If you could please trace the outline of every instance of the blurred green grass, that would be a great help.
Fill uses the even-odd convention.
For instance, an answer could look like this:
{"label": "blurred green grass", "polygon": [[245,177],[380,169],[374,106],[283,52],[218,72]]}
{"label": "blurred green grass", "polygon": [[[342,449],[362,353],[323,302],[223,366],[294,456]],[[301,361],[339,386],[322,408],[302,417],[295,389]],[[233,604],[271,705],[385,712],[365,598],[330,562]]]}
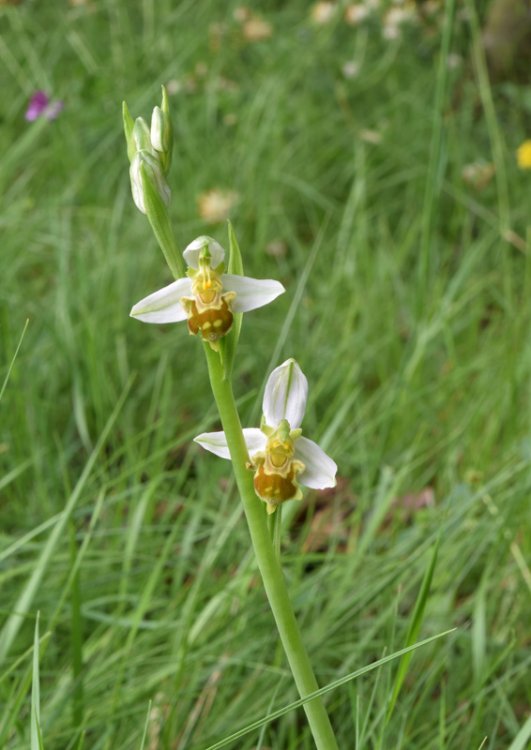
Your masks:
{"label": "blurred green grass", "polygon": [[[36,615],[40,610],[40,717],[45,748],[139,748],[151,700],[146,747],[202,749],[296,697],[249,552],[248,537],[227,464],[199,452],[190,437],[217,424],[200,347],[181,327],[146,327],[127,318],[131,304],[170,280],[160,252],[130,197],[119,105],[126,98],[133,113],[148,116],[163,82],[184,84],[171,100],[176,135],[171,213],[181,245],[205,231],[226,244],[225,223],[206,224],[197,211],[197,196],[214,188],[238,191],[240,199],[232,214],[248,275],[279,278],[289,291],[273,305],[245,317],[234,383],[246,425],[257,419],[263,380],[272,365],[295,355],[312,385],[305,427],[339,462],[339,490],[288,512],[284,540],[285,569],[321,685],[404,646],[413,608],[435,539],[440,538],[439,558],[421,632],[423,638],[457,625],[456,633],[415,653],[390,723],[384,720],[397,665],[386,666],[328,695],[341,748],[501,748],[521,737],[528,703],[529,533],[530,450],[529,409],[531,282],[528,241],[529,173],[518,171],[513,152],[529,133],[529,87],[490,89],[482,76],[477,27],[457,15],[450,50],[463,56],[457,69],[438,64],[442,35],[417,24],[392,43],[383,39],[376,19],[354,30],[338,17],[323,27],[311,23],[306,3],[262,3],[259,10],[272,27],[271,37],[250,44],[232,13],[237,4],[94,0],[84,5],[27,2],[0,9],[1,154],[0,350],[3,382],[25,325],[29,323],[0,403],[0,567],[3,665],[0,674],[0,747],[27,748],[30,736],[32,649]],[[231,745],[238,748],[311,748],[300,710]],[[38,87],[66,101],[57,121],[24,122],[26,102]],[[496,175],[480,191],[463,180],[462,168],[478,161],[496,164]],[[354,59],[360,70],[347,79],[341,67]],[[284,254],[266,251],[275,241]]]}

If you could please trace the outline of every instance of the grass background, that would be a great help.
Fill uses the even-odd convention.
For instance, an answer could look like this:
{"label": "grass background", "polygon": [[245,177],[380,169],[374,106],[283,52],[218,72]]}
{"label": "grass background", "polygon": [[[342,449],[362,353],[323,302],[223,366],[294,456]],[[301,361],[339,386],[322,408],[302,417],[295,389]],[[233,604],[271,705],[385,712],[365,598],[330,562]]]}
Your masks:
{"label": "grass background", "polygon": [[[27,2],[0,9],[1,154],[0,359],[4,384],[0,406],[0,748],[29,748],[35,618],[40,611],[40,720],[45,749],[207,748],[251,721],[295,700],[296,695],[249,549],[248,534],[226,463],[200,451],[190,438],[217,425],[201,349],[182,326],[144,327],[127,317],[132,303],[171,280],[161,255],[130,195],[119,105],[126,98],[133,114],[149,115],[163,81],[196,81],[171,98],[176,140],[172,177],[172,218],[181,246],[205,231],[226,244],[226,226],[205,224],[197,212],[197,196],[212,188],[236,190],[241,199],[232,216],[249,276],[280,278],[289,291],[273,305],[246,316],[234,376],[244,424],[257,423],[264,379],[272,366],[295,355],[311,382],[305,430],[333,455],[339,466],[339,488],[325,495],[312,494],[285,515],[283,547],[285,570],[309,651],[322,686],[403,647],[435,539],[441,540],[437,563],[418,638],[456,627],[455,632],[416,651],[389,722],[385,717],[399,662],[392,662],[327,694],[340,748],[524,749],[529,739],[529,572],[530,411],[529,406],[531,286],[528,235],[530,173],[518,171],[513,152],[529,133],[531,90],[508,83],[490,87],[478,35],[483,6],[447,4],[435,22],[417,24],[392,43],[383,39],[377,18],[355,30],[340,19],[312,26],[306,2],[269,2],[255,6],[272,26],[272,36],[257,43],[246,42],[231,3],[101,0],[81,4]],[[229,744],[233,748],[312,748],[300,708]],[[66,102],[57,121],[24,122],[26,102],[38,87]],[[479,160],[495,164],[495,176],[481,191],[463,181],[462,167]],[[360,66],[357,77],[345,78],[341,66],[352,59]],[[220,46],[213,45],[213,22],[226,25]],[[280,258],[265,251],[274,240],[285,244]],[[463,56],[457,68],[446,64],[456,52]]]}

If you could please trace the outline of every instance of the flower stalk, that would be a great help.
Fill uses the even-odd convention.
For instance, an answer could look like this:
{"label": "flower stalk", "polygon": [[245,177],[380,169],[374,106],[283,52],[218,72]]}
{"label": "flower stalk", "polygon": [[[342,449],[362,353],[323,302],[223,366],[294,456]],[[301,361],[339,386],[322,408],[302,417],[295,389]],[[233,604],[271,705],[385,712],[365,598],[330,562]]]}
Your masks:
{"label": "flower stalk", "polygon": [[[172,135],[167,93],[163,87],[161,107],[154,107],[150,129],[142,118],[133,119],[125,103],[123,107],[123,122],[130,168],[131,191],[136,207],[146,215],[175,280],[133,305],[130,315],[146,323],[159,324],[186,322],[190,334],[202,338],[211,386],[223,427],[223,432],[201,434],[194,439],[207,450],[232,462],[258,565],[280,637],[301,699],[319,690],[293,610],[280,562],[280,509],[283,502],[302,499],[301,485],[316,489],[335,486],[336,463],[315,443],[302,435],[301,424],[306,406],[308,383],[297,362],[290,358],[271,373],[266,384],[261,427],[242,429],[233,394],[230,376],[240,331],[242,314],[267,305],[286,291],[281,283],[271,279],[257,279],[244,276],[242,258],[233,229],[229,223],[229,259],[226,273],[225,250],[214,238],[200,235],[179,255],[167,208],[171,195],[167,175],[171,161]],[[317,750],[339,750],[321,695],[305,702],[304,707]]]}
{"label": "flower stalk", "polygon": [[[218,353],[204,344],[211,386],[227,441],[237,485],[244,509],[258,566],[261,574],[265,590],[294,679],[301,698],[319,689],[291,604],[284,575],[268,527],[266,510],[255,493],[252,474],[248,468],[249,456],[233,394],[230,380],[224,377],[224,370]],[[318,697],[306,703],[304,707],[317,750],[337,750],[338,746],[322,698]]]}

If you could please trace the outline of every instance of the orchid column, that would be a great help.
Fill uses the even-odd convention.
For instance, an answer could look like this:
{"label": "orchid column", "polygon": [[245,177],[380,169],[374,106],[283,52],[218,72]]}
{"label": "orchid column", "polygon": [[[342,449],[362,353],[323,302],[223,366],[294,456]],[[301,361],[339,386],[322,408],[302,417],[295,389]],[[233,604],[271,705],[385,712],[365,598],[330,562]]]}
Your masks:
{"label": "orchid column", "polygon": [[[239,248],[231,226],[229,230],[230,252],[226,274],[224,249],[213,238],[202,236],[190,243],[182,254],[188,271],[182,276],[183,262],[175,253],[175,242],[166,209],[170,194],[166,179],[171,141],[167,100],[164,93],[162,110],[155,109],[150,132],[140,117],[134,124],[125,107],[124,121],[131,167],[132,191],[137,207],[146,214],[176,280],[145,298],[132,308],[131,315],[147,323],[160,324],[187,321],[189,333],[202,339],[213,393],[224,431],[199,435],[195,440],[208,450],[231,461],[248,524],[257,562],[282,643],[302,699],[319,689],[299,631],[278,557],[273,545],[267,519],[281,503],[302,498],[301,485],[321,489],[335,485],[336,464],[316,443],[302,436],[301,424],[305,409],[308,389],[307,380],[295,360],[290,359],[272,372],[267,382],[263,404],[263,416],[260,428],[242,429],[232,389],[231,378],[243,313],[266,305],[285,291],[279,281],[245,278]],[[303,704],[317,750],[337,750],[337,743],[321,697],[317,697]]]}

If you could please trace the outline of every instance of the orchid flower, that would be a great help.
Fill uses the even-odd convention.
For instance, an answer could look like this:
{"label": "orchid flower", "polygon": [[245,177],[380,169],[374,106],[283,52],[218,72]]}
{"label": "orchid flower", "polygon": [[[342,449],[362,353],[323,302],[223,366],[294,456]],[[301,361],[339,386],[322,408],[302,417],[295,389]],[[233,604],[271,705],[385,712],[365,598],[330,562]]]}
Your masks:
{"label": "orchid flower", "polygon": [[[259,498],[265,502],[268,514],[273,513],[279,504],[287,500],[303,498],[299,484],[315,489],[323,489],[335,486],[337,465],[316,443],[303,436],[300,428],[306,407],[308,387],[307,379],[295,359],[289,359],[270,373],[266,386],[263,401],[263,416],[260,428],[244,428],[243,433],[250,457],[249,467],[254,471],[254,488]],[[231,459],[224,431],[200,434],[194,440],[207,450],[225,459]]]}
{"label": "orchid flower", "polygon": [[140,301],[132,309],[130,315],[146,323],[169,323],[187,320],[190,334],[195,335],[200,333],[203,340],[208,342],[213,349],[218,349],[218,340],[230,331],[233,321],[233,313],[243,313],[266,305],[285,291],[283,285],[274,280],[262,280],[224,273],[224,263],[225,251],[219,243],[207,236],[200,236],[187,246],[182,254],[188,266],[187,276],[177,280]]}

